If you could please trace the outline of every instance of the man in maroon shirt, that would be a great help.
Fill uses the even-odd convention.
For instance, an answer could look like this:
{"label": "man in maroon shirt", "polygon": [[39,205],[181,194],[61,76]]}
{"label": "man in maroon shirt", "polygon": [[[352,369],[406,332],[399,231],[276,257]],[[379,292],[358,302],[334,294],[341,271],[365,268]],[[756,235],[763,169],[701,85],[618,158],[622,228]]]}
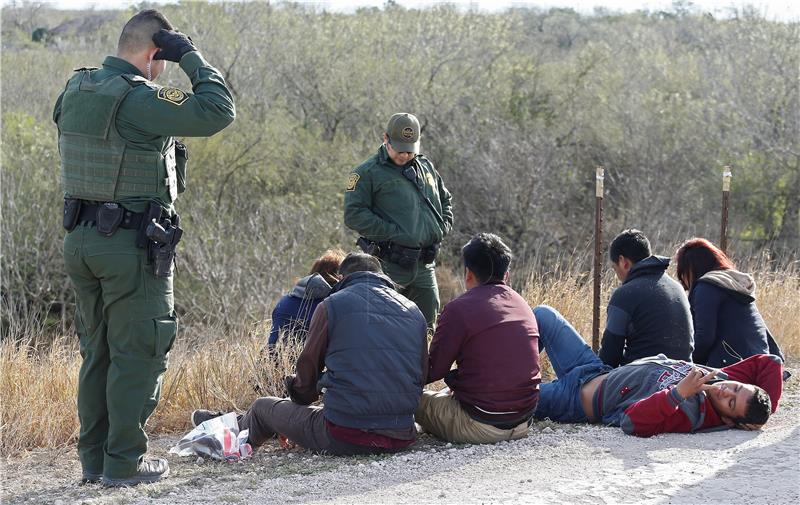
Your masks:
{"label": "man in maroon shirt", "polygon": [[[521,296],[506,284],[512,253],[497,235],[481,232],[472,238],[462,249],[467,292],[446,305],[441,315],[430,347],[427,384],[443,378],[450,391],[424,391],[415,415],[416,420],[424,429],[440,438],[457,443],[490,443],[521,438],[527,435],[529,421],[537,405],[540,381],[537,324],[529,305]],[[458,368],[450,370],[454,360]]]}

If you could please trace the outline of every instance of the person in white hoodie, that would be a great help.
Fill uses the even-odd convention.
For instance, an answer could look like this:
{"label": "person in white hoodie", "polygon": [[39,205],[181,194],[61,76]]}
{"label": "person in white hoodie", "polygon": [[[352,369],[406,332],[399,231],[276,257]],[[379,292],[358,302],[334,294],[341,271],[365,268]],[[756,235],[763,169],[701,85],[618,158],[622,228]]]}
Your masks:
{"label": "person in white hoodie", "polygon": [[692,238],[681,245],[676,254],[677,264],[677,277],[688,292],[694,328],[694,349],[692,358],[695,363],[719,368],[727,366],[757,354],[773,354],[783,359],[783,354],[768,329],[755,303],[755,283],[751,275],[736,270],[732,261],[718,248],[709,241],[702,238]]}

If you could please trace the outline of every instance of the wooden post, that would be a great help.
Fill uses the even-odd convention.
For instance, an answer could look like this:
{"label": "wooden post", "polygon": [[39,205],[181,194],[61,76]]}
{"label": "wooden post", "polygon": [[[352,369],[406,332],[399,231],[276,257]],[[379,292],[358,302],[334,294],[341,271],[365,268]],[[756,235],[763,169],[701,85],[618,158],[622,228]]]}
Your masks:
{"label": "wooden post", "polygon": [[596,197],[595,220],[595,243],[593,277],[593,309],[592,332],[592,348],[595,353],[599,348],[600,300],[602,258],[603,254],[602,239],[602,231],[604,184],[604,167],[596,167]]}
{"label": "wooden post", "polygon": [[721,218],[720,241],[720,248],[727,256],[727,236],[728,218],[729,200],[731,180],[732,175],[730,166],[725,166],[722,173],[722,211]]}

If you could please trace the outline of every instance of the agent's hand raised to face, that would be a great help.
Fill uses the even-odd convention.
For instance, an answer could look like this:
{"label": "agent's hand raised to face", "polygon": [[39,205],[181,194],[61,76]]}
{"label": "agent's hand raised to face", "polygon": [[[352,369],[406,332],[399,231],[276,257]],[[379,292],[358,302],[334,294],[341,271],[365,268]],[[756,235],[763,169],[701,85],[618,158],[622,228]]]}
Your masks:
{"label": "agent's hand raised to face", "polygon": [[710,387],[707,383],[716,377],[719,370],[708,371],[698,368],[694,368],[676,385],[677,393],[684,399],[688,398],[709,387]]}
{"label": "agent's hand raised to face", "polygon": [[197,50],[190,37],[180,32],[162,29],[155,33],[152,38],[154,43],[160,50],[154,55],[154,59],[159,60],[166,60],[179,63],[183,55],[189,52]]}

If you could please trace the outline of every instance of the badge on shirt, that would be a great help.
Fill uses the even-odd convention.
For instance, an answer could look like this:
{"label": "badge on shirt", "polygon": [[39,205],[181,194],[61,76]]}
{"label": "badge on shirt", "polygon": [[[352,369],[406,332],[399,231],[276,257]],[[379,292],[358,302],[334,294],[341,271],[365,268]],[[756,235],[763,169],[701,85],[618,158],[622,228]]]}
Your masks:
{"label": "badge on shirt", "polygon": [[179,106],[183,104],[189,97],[186,93],[179,89],[175,88],[160,88],[157,93],[157,98],[171,103]]}
{"label": "badge on shirt", "polygon": [[346,188],[346,191],[351,192],[355,190],[357,184],[359,179],[360,179],[360,175],[356,173],[351,173],[348,180]]}

